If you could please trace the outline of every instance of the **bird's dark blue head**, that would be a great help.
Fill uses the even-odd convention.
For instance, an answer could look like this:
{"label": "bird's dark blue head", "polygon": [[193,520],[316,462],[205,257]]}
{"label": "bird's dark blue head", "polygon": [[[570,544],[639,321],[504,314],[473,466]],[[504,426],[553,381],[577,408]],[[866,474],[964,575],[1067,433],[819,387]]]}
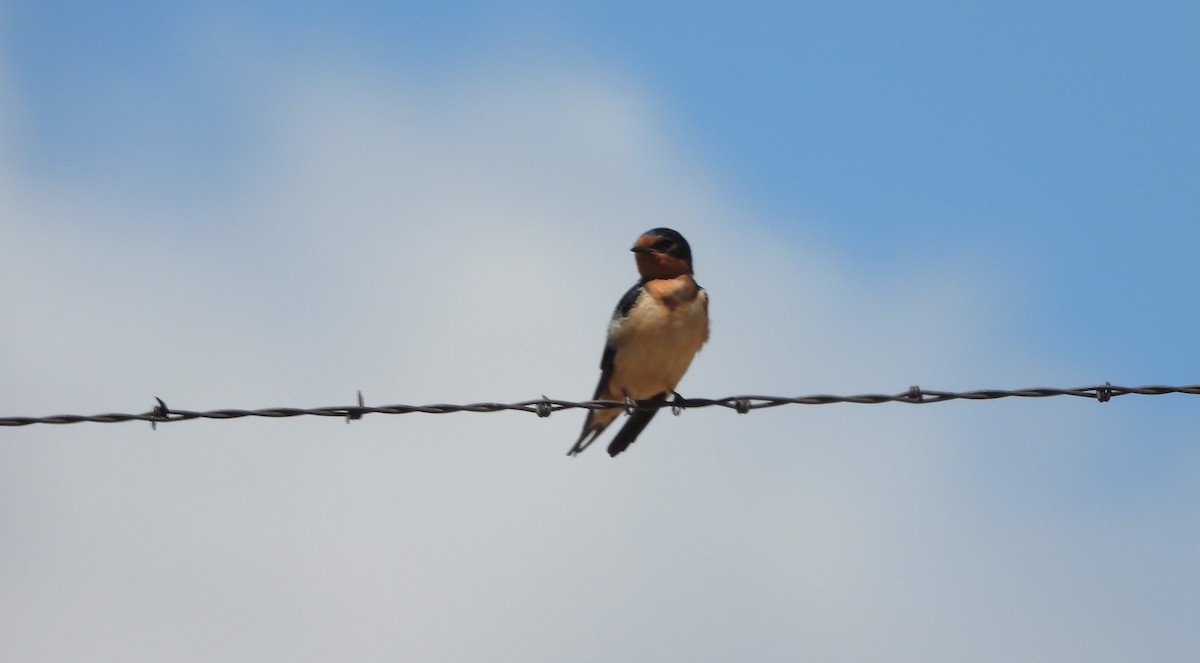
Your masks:
{"label": "bird's dark blue head", "polygon": [[631,250],[637,254],[637,263],[642,276],[646,278],[669,278],[681,275],[694,273],[690,246],[684,237],[676,231],[668,228],[655,228],[644,233],[636,242]]}

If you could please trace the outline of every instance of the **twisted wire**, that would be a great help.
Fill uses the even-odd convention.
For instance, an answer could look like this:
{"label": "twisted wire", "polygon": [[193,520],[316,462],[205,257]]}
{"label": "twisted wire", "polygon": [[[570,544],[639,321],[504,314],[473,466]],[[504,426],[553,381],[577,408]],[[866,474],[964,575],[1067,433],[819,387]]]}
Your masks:
{"label": "twisted wire", "polygon": [[12,427],[39,424],[110,423],[141,421],[155,424],[200,419],[234,419],[248,417],[283,418],[303,416],[342,417],[348,422],[359,419],[368,414],[444,414],[466,412],[484,413],[506,411],[528,412],[543,417],[562,410],[622,408],[627,411],[670,408],[677,414],[685,408],[722,407],[744,414],[754,410],[788,405],[867,404],[889,403],[926,404],[960,400],[992,400],[1004,398],[1036,398],[1066,396],[1094,399],[1102,403],[1119,396],[1132,395],[1156,396],[1170,394],[1200,395],[1200,385],[1171,386],[1149,385],[1135,388],[1106,384],[1068,389],[1040,387],[1010,390],[985,389],[956,392],[924,389],[914,386],[898,394],[867,394],[843,396],[821,394],[791,397],[756,395],[731,396],[717,399],[676,397],[670,400],[613,401],[609,400],[569,401],[545,397],[512,403],[485,402],[468,404],[392,405],[366,406],[359,391],[357,405],[308,408],[223,409],[204,411],[170,409],[161,398],[151,411],[139,414],[117,413],[90,415],[56,415],[41,417],[0,417],[0,426]]}

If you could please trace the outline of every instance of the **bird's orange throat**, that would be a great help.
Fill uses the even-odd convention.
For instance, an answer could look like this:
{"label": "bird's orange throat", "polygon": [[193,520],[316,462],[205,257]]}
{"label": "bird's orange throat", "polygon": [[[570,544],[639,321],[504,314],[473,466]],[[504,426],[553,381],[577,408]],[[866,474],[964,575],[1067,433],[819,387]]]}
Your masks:
{"label": "bird's orange throat", "polygon": [[664,279],[651,279],[646,282],[645,287],[654,299],[662,303],[668,310],[673,311],[681,307],[690,305],[696,298],[700,289],[694,279],[689,275],[681,275],[672,278]]}
{"label": "bird's orange throat", "polygon": [[634,255],[640,275],[645,279],[668,279],[692,273],[688,262],[661,252],[639,252]]}

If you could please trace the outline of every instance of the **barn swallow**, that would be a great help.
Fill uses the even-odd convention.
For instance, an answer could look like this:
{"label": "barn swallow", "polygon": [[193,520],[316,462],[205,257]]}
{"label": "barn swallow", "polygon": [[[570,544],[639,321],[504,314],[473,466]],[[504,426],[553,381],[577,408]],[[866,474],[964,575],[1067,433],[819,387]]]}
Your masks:
{"label": "barn swallow", "polygon": [[[668,228],[656,228],[643,233],[632,248],[641,279],[620,299],[609,324],[606,344],[600,364],[602,374],[592,400],[661,400],[673,393],[696,353],[709,338],[708,295],[695,281],[690,246],[681,234]],[[568,454],[572,456],[584,451],[621,413],[619,408],[589,411],[579,438]],[[628,420],[608,446],[608,454],[615,457],[633,443],[658,410],[633,410]]]}

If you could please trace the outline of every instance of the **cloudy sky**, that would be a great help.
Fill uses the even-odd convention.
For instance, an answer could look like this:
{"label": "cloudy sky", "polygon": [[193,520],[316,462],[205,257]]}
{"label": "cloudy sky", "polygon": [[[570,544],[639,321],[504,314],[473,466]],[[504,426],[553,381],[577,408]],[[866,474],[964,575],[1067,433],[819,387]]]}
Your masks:
{"label": "cloudy sky", "polygon": [[[648,227],[672,226],[692,241],[698,279],[712,297],[713,336],[679,389],[685,396],[899,392],[911,385],[940,389],[1197,383],[1195,270],[1200,242],[1200,6],[1193,2],[1005,3],[989,9],[954,3],[660,3],[308,3],[15,2],[0,7],[0,416],[149,411],[156,395],[177,409],[348,405],[360,389],[370,405],[590,397],[610,309],[636,276],[629,246]],[[743,416],[716,408],[661,415],[626,455],[566,457],[582,413],[371,416],[352,425],[320,418],[0,428],[0,659],[18,661],[609,661],[1147,661],[1190,661],[1200,647],[1200,405],[1191,396],[1127,397],[1104,404],[1078,399],[776,408]]]}

